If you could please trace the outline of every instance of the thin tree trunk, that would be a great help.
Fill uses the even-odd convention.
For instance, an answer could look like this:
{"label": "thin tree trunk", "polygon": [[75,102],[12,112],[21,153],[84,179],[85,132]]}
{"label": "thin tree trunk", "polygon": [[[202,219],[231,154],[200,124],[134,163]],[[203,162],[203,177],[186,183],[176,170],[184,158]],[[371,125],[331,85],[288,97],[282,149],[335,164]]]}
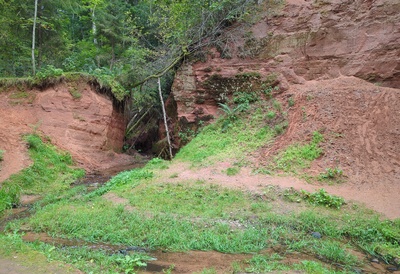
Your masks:
{"label": "thin tree trunk", "polygon": [[93,38],[93,42],[96,46],[98,44],[96,36],[97,36],[97,28],[95,20],[95,10],[96,6],[95,4],[92,10],[92,16],[91,14],[92,22],[92,28]]}
{"label": "thin tree trunk", "polygon": [[169,149],[170,158],[172,161],[172,147],[169,132],[167,121],[166,113],[164,104],[162,94],[160,78],[158,78],[158,82],[159,94],[162,107],[164,123],[166,132]]}
{"label": "thin tree trunk", "polygon": [[38,0],[35,0],[35,4],[34,19],[33,25],[32,38],[32,70],[34,76],[36,73],[35,55],[35,36],[36,28],[37,12]]}

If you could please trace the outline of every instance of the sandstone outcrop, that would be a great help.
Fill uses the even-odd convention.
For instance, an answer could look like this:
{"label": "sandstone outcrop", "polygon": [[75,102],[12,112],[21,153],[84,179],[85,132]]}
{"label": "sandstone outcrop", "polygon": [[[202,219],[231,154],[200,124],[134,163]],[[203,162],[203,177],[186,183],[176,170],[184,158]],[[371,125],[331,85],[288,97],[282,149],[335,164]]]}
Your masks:
{"label": "sandstone outcrop", "polygon": [[355,76],[388,87],[400,87],[400,2],[395,0],[362,1],[358,0],[288,0],[286,1],[266,1],[259,7],[260,13],[246,20],[253,22],[249,24],[238,24],[231,27],[222,34],[215,43],[217,46],[208,49],[204,61],[186,62],[179,71],[173,86],[172,95],[177,104],[178,119],[181,124],[194,123],[200,119],[207,120],[217,115],[218,105],[233,90],[228,88],[225,93],[208,84],[212,80],[217,83],[244,73],[255,72],[264,77],[274,72],[280,82],[280,90],[286,90],[289,85],[303,83],[307,81],[332,79],[341,76]]}
{"label": "sandstone outcrop", "polygon": [[49,138],[52,144],[71,153],[74,159],[83,167],[92,171],[109,169],[118,166],[125,166],[133,163],[133,157],[116,153],[121,151],[123,143],[126,123],[122,110],[113,105],[113,100],[107,96],[97,93],[93,87],[85,82],[65,82],[41,91],[37,90],[17,90],[0,93],[0,149],[5,150],[4,159],[1,164],[0,177],[0,182],[28,165],[30,161],[27,152],[27,147],[22,139],[22,135],[37,132]]}
{"label": "sandstone outcrop", "polygon": [[[255,89],[264,89],[266,84],[279,86],[279,91],[274,91],[275,98],[287,109],[289,124],[285,133],[277,138],[275,143],[253,153],[255,167],[266,166],[273,156],[289,145],[310,140],[313,131],[321,131],[324,135],[323,154],[306,173],[317,176],[328,168],[340,168],[346,176],[346,184],[329,188],[330,192],[346,198],[366,203],[372,208],[393,218],[398,217],[400,205],[398,194],[400,190],[400,107],[400,2],[396,0],[287,0],[283,1],[265,1],[259,7],[260,13],[251,15],[247,22],[234,25],[221,34],[211,47],[204,50],[203,60],[185,62],[177,74],[170,99],[176,102],[175,127],[176,131],[184,131],[186,127],[195,128],[199,121],[218,116],[218,104],[228,102],[235,90],[249,92]],[[249,86],[245,87],[237,80],[244,76],[248,77]],[[288,98],[293,101],[289,105]]]}

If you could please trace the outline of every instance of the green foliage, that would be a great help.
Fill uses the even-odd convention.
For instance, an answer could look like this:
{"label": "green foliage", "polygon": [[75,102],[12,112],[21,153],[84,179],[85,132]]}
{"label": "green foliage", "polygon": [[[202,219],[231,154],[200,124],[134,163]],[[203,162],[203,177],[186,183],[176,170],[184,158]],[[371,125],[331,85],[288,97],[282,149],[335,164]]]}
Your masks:
{"label": "green foliage", "polygon": [[137,256],[133,257],[130,255],[125,255],[125,257],[119,258],[116,259],[116,261],[124,271],[127,274],[131,273],[135,273],[134,270],[139,267],[143,267],[147,266],[147,263],[141,257]]}
{"label": "green foliage", "polygon": [[279,255],[277,254],[270,255],[266,254],[268,255],[256,255],[251,259],[248,262],[251,266],[246,268],[246,273],[264,273],[273,271],[278,270],[290,270],[289,266],[281,263],[280,260],[284,259]]}
{"label": "green foliage", "polygon": [[340,209],[340,208],[344,203],[344,199],[333,195],[329,195],[324,189],[320,189],[319,191],[314,193],[310,193],[304,190],[301,191],[302,197],[305,200],[311,203],[311,204],[320,205],[333,208]]}
{"label": "green foliage", "polygon": [[242,192],[222,188],[215,185],[194,185],[192,186],[184,184],[169,184],[164,183],[160,184],[145,184],[138,186],[131,190],[127,190],[124,188],[117,190],[119,194],[129,200],[131,206],[146,211],[155,213],[158,212],[176,214],[181,214],[187,216],[203,216],[216,218],[224,216],[229,210],[240,206],[244,208],[248,207],[245,205],[246,197]]}
{"label": "green foliage", "polygon": [[319,143],[323,141],[323,136],[318,132],[314,132],[312,140],[309,144],[301,145],[292,145],[287,148],[282,152],[275,158],[275,168],[287,172],[292,172],[309,167],[311,161],[318,158],[321,154],[323,150],[319,147]]}
{"label": "green foliage", "polygon": [[33,194],[54,193],[68,189],[71,183],[84,175],[84,170],[72,168],[73,163],[71,155],[67,153],[59,151],[51,145],[43,142],[39,136],[35,135],[27,135],[25,139],[29,148],[29,153],[34,163],[29,167],[12,176],[3,182],[0,191],[0,212],[5,209],[19,203],[19,193]]}
{"label": "green foliage", "polygon": [[273,111],[269,111],[267,114],[268,119],[272,119],[276,117],[276,113]]}
{"label": "green foliage", "polygon": [[[265,199],[272,199],[270,195],[252,195],[236,190],[232,190],[200,182],[165,183],[162,176],[158,179],[147,180],[145,173],[131,174],[141,180],[140,184],[130,177],[128,172],[120,178],[121,184],[115,184],[112,190],[116,195],[123,197],[129,201],[127,207],[115,205],[101,197],[93,197],[89,200],[79,198],[81,194],[49,203],[36,208],[36,213],[30,218],[24,221],[24,227],[29,227],[38,232],[44,232],[61,237],[122,245],[167,249],[172,251],[197,250],[212,250],[237,253],[254,252],[276,245],[286,249],[279,255],[258,254],[248,261],[249,265],[240,271],[259,273],[268,271],[296,269],[310,273],[346,273],[346,271],[336,272],[318,262],[308,261],[292,264],[284,258],[291,256],[291,252],[296,251],[320,258],[329,263],[350,266],[357,266],[361,263],[347,250],[361,248],[374,256],[390,261],[400,254],[400,246],[398,240],[400,233],[400,222],[392,221],[383,221],[362,211],[358,213],[345,208],[341,211],[333,210],[329,208],[317,212],[313,209],[285,215],[273,213],[273,208]],[[57,248],[47,245],[40,244],[34,248],[44,252],[51,259],[60,259],[92,271],[103,270],[133,271],[131,265],[145,263],[146,258],[133,256],[108,255],[104,252],[96,251],[85,248]],[[314,196],[326,206],[334,198],[319,190]],[[147,171],[159,170],[164,161],[157,159],[146,166]],[[311,238],[310,231],[318,231],[324,236],[320,239]],[[287,192],[294,197],[294,192]]]}
{"label": "green foliage", "polygon": [[282,109],[282,107],[280,102],[274,99],[273,102],[273,106],[279,113]]}
{"label": "green foliage", "polygon": [[294,268],[301,271],[305,271],[306,273],[310,273],[310,274],[314,273],[323,274],[330,274],[349,273],[346,271],[337,271],[329,269],[325,267],[319,262],[304,260],[305,261],[301,261],[301,263],[297,264],[294,265]]}
{"label": "green foliage", "polygon": [[168,169],[169,165],[169,162],[160,158],[153,158],[146,164],[146,168],[150,169],[151,170],[155,170],[160,169],[158,170]]}
{"label": "green foliage", "polygon": [[142,179],[143,180],[149,179],[153,177],[153,173],[147,170],[143,169],[133,169],[135,170],[125,171],[120,173],[112,178],[103,186],[88,194],[86,197],[91,198],[95,197],[96,196],[100,196],[108,192],[112,189],[116,187],[125,185],[129,185],[133,187],[141,183]]}
{"label": "green foliage", "polygon": [[100,68],[93,71],[93,75],[97,78],[98,83],[99,83],[101,88],[107,88],[111,90],[115,97],[119,100],[123,100],[129,93],[123,85],[117,80],[117,76],[111,71],[105,68]]}
{"label": "green foliage", "polygon": [[291,97],[288,99],[288,103],[289,107],[290,107],[294,106],[295,102],[293,97]]}
{"label": "green foliage", "polygon": [[18,205],[21,191],[20,186],[15,184],[3,183],[2,187],[0,189],[0,217],[4,211],[5,210],[13,207],[17,205]]}
{"label": "green foliage", "polygon": [[268,99],[273,97],[272,96],[273,91],[278,91],[279,89],[279,87],[277,86],[275,86],[263,84],[262,87],[262,92]]}
{"label": "green foliage", "polygon": [[334,168],[327,168],[325,172],[318,175],[318,180],[323,181],[327,181],[325,180],[332,181],[341,182],[341,180],[344,175],[343,176],[343,172],[340,168],[336,167]]}
{"label": "green foliage", "polygon": [[288,126],[288,122],[286,120],[282,122],[276,125],[275,124],[274,131],[277,136],[278,135],[282,134],[284,131]]}
{"label": "green foliage", "polygon": [[45,80],[49,78],[54,78],[59,77],[63,75],[63,70],[55,67],[51,65],[49,65],[42,68],[36,73],[35,78],[36,80],[40,82]]}
{"label": "green foliage", "polygon": [[74,238],[92,242],[106,242],[116,244],[143,246],[151,248],[167,248],[171,250],[214,250],[222,252],[247,252],[259,250],[266,246],[265,240],[269,237],[269,229],[249,227],[243,230],[232,230],[228,224],[209,220],[200,220],[195,222],[169,214],[157,214],[149,216],[138,211],[128,212],[119,206],[113,206],[108,202],[97,198],[88,204],[77,201],[65,202],[44,207],[29,219],[29,225],[36,231],[46,231],[51,234],[69,238]]}
{"label": "green foliage", "polygon": [[268,126],[260,126],[265,117],[261,116],[250,115],[249,120],[246,118],[236,116],[236,111],[229,111],[227,118],[222,118],[215,124],[207,126],[187,145],[178,152],[175,158],[191,162],[194,164],[199,164],[203,162],[207,159],[211,160],[212,157],[214,160],[234,157],[243,153],[252,151],[266,143],[272,139],[274,135],[273,131]]}
{"label": "green foliage", "polygon": [[58,260],[59,261],[67,261],[86,273],[135,273],[141,267],[147,265],[146,261],[149,261],[155,259],[144,253],[139,252],[137,253],[130,252],[129,255],[117,254],[112,254],[108,251],[100,249],[98,250],[84,246],[62,246],[62,247],[44,243],[36,242],[29,244],[24,244],[21,239],[23,249],[24,248],[33,249],[45,255],[48,261]]}
{"label": "green foliage", "polygon": [[191,140],[198,134],[193,130],[189,128],[184,131],[180,131],[178,134],[178,135],[182,142],[184,144],[188,143]]}
{"label": "green foliage", "polygon": [[226,174],[229,176],[233,176],[239,173],[240,172],[240,168],[236,167],[231,167],[226,170]]}
{"label": "green foliage", "polygon": [[4,157],[4,150],[0,150],[0,161],[3,161]]}
{"label": "green foliage", "polygon": [[327,240],[329,241],[320,242],[316,243],[313,248],[314,248],[316,254],[317,254],[326,260],[330,261],[331,262],[342,264],[348,267],[354,265],[358,262],[358,260],[356,256],[349,253],[343,248],[341,244],[335,241],[331,241]]}
{"label": "green foliage", "polygon": [[247,105],[255,102],[259,99],[257,94],[256,93],[248,92],[234,92],[233,95],[233,102],[236,104],[247,104]]}

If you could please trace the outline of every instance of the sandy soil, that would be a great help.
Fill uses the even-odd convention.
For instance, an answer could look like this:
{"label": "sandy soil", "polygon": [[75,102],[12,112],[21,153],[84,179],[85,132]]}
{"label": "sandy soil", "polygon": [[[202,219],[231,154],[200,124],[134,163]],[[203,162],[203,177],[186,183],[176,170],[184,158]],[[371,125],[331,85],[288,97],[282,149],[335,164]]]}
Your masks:
{"label": "sandy soil", "polygon": [[[129,167],[139,161],[131,156],[115,153],[122,148],[125,126],[123,115],[116,112],[110,99],[95,92],[92,87],[85,83],[64,83],[47,89],[43,91],[35,90],[13,90],[0,92],[0,150],[4,150],[4,160],[0,162],[0,183],[8,177],[26,167],[31,163],[27,153],[27,146],[22,139],[23,135],[35,132],[50,138],[51,142],[61,149],[69,151],[79,165],[91,173],[105,170],[116,171],[122,167]],[[75,98],[71,95],[70,90],[80,93],[81,98]]]}
{"label": "sandy soil", "polygon": [[[226,169],[233,166],[230,162],[222,162],[211,167],[191,168],[188,164],[176,161],[166,170],[159,172],[165,182],[195,181],[199,180],[220,185],[257,193],[267,191],[270,186],[284,188],[292,187],[298,190],[314,191],[323,187],[330,193],[344,197],[348,201],[355,201],[375,210],[392,219],[400,217],[400,201],[398,197],[400,192],[400,147],[399,143],[400,123],[400,93],[398,89],[385,88],[373,85],[353,77],[341,77],[333,80],[319,81],[311,81],[291,86],[289,90],[277,97],[285,105],[289,97],[294,97],[295,105],[288,111],[290,123],[287,132],[279,138],[275,144],[256,151],[251,157],[252,167],[241,168],[240,173],[234,176],[226,175]],[[308,173],[317,174],[328,167],[340,167],[346,175],[346,182],[336,185],[329,185],[317,183],[310,184],[298,178],[253,174],[253,168],[267,164],[271,157],[291,143],[309,141],[314,130],[322,131],[326,139],[323,145],[324,153],[312,166]],[[21,139],[21,134],[33,131],[32,126],[37,122],[31,111],[36,107],[29,103],[10,104],[10,94],[0,94],[2,96],[0,112],[1,121],[0,126],[0,137],[2,149],[6,150],[5,159],[2,172],[12,173],[30,164],[26,152],[26,146]],[[172,262],[176,263],[175,273],[191,273],[205,267],[217,266],[220,273],[228,271],[231,261],[245,258],[234,256],[196,252],[191,252],[184,255],[172,253],[159,253],[157,264],[151,265],[149,271],[168,266]],[[9,259],[0,259],[3,273],[29,273],[29,269],[20,262],[14,262]],[[296,209],[288,205],[274,204],[275,210],[284,214]],[[117,166],[123,162],[117,157],[112,157],[107,166]],[[66,144],[55,133],[51,140],[57,144]],[[94,148],[92,157],[97,157],[99,151]],[[91,168],[94,165],[90,162],[84,166]],[[127,203],[123,199],[115,203]],[[85,138],[81,144],[85,147]],[[113,201],[115,197],[106,197]],[[108,168],[103,165],[103,171]]]}

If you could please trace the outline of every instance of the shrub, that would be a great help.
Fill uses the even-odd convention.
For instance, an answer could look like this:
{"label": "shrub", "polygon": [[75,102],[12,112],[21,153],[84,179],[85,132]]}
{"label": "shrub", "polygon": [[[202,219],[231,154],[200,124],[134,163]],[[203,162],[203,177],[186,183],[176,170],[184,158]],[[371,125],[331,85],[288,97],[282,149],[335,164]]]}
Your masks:
{"label": "shrub", "polygon": [[55,67],[51,65],[49,65],[42,68],[36,73],[35,78],[36,80],[41,81],[45,80],[49,78],[53,78],[57,77],[62,76],[63,72],[63,70]]}
{"label": "shrub", "polygon": [[233,95],[233,102],[236,104],[250,104],[255,102],[258,100],[258,96],[256,93],[246,92],[235,92]]}

